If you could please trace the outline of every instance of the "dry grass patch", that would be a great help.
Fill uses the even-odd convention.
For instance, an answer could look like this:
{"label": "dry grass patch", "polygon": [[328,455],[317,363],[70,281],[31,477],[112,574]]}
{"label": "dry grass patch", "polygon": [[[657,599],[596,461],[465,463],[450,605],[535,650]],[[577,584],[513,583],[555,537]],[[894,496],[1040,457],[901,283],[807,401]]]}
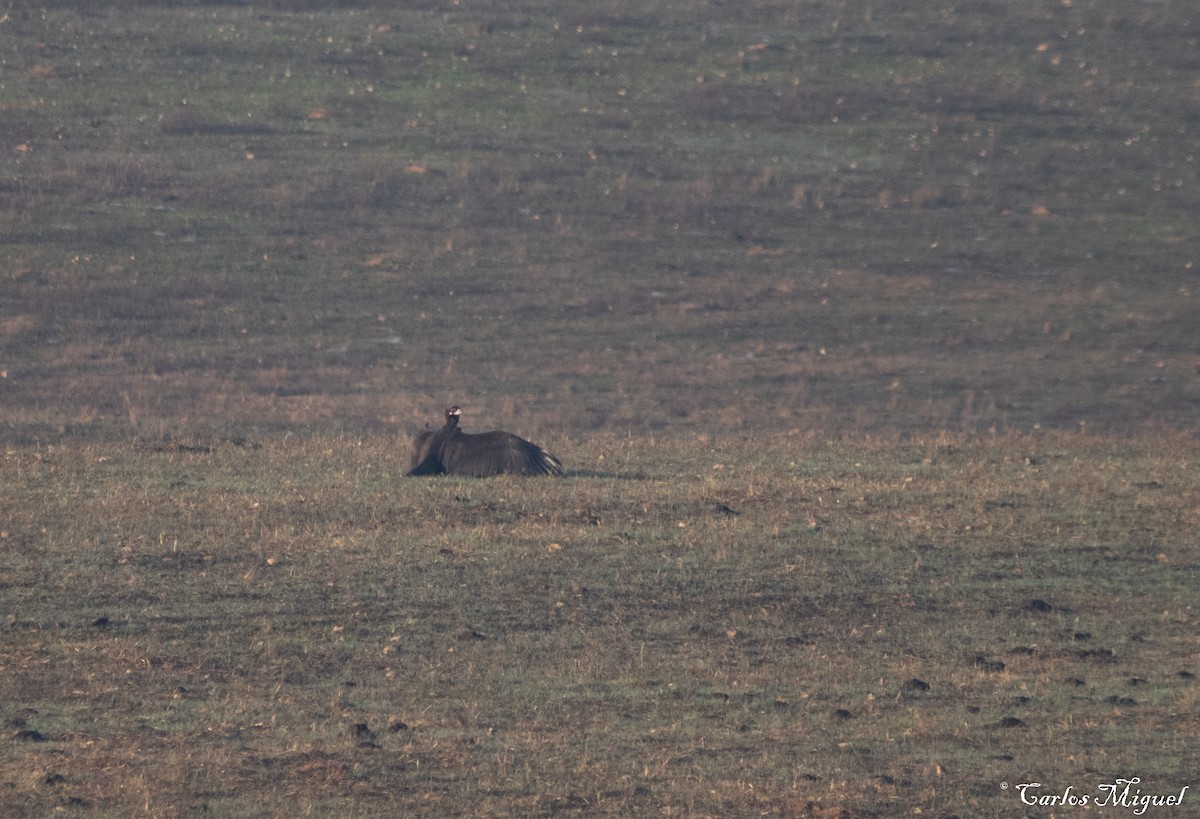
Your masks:
{"label": "dry grass patch", "polygon": [[307,810],[433,813],[592,810],[612,816],[668,807],[687,813],[889,812],[898,804],[983,816],[1012,811],[997,783],[1023,775],[1076,784],[1135,772],[1167,790],[1196,768],[1184,719],[1195,699],[1196,448],[1188,437],[1166,434],[1125,440],[1072,435],[825,442],[797,435],[760,456],[735,437],[598,437],[551,442],[570,470],[565,480],[403,480],[405,449],[389,438],[309,437],[131,447],[117,444],[8,449],[2,463],[13,509],[4,529],[8,640],[0,665],[9,736],[0,776],[23,812],[73,806],[116,812]]}

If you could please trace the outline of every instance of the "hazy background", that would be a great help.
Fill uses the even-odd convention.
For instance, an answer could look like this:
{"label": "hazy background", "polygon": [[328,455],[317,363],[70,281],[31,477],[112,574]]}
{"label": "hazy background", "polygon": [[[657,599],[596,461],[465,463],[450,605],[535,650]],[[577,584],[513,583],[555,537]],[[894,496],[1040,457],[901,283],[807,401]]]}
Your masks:
{"label": "hazy background", "polygon": [[309,428],[408,433],[460,402],[467,426],[503,424],[575,437],[598,429],[726,432],[1077,428],[1123,430],[1149,421],[1194,428],[1200,394],[1197,296],[1198,27],[1191,3],[1112,0],[1045,2],[602,2],[583,5],[532,1],[481,3],[129,3],[9,7],[0,29],[0,434],[15,441],[80,436],[238,435]]}

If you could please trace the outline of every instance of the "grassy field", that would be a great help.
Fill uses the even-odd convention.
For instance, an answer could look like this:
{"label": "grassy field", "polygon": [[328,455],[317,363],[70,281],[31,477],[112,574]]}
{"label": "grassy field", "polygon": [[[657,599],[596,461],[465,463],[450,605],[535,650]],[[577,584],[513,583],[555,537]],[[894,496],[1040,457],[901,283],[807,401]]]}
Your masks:
{"label": "grassy field", "polygon": [[0,322],[0,431],[15,441],[284,430],[411,431],[453,401],[486,406],[493,423],[573,433],[684,427],[698,431],[927,429],[1031,431],[1035,425],[1120,430],[1149,419],[1195,427],[1199,402],[1196,280],[1197,24],[1187,3],[989,3],[757,2],[739,5],[602,2],[584,10],[530,3],[418,3],[394,9],[124,3],[107,10],[10,11],[4,21],[0,201],[4,300]]}
{"label": "grassy field", "polygon": [[0,787],[12,815],[40,816],[60,807],[81,815],[599,815],[1039,816],[1000,784],[1034,782],[1099,795],[1098,783],[1140,775],[1147,793],[1178,792],[1200,771],[1197,600],[1200,447],[1190,435],[1118,444],[1075,433],[981,441],[951,437],[830,445],[797,438],[750,457],[740,441],[646,441],[600,433],[585,444],[554,442],[576,470],[565,479],[402,480],[406,463],[389,440],[315,436],[201,451],[81,443],[7,453],[1,465],[10,508],[4,538],[6,614],[0,689],[8,731],[0,758]]}
{"label": "grassy field", "polygon": [[[1196,793],[1200,484],[1197,130],[1200,19],[1185,2],[652,2],[253,3],[128,2],[0,5],[0,662],[0,815],[148,815],[1071,816],[1103,808],[1022,804],[1019,783],[1101,798],[1104,783],[1139,776],[1144,794]],[[468,431],[504,427],[543,444],[567,465],[565,480],[406,480],[407,437],[459,402]]]}

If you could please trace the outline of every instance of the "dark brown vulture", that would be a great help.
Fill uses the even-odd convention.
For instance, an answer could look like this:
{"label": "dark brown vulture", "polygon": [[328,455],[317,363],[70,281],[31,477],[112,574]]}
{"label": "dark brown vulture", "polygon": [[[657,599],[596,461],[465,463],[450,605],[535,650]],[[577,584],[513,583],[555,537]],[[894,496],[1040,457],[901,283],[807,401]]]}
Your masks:
{"label": "dark brown vulture", "polygon": [[411,465],[408,476],[449,475],[476,477],[488,477],[503,474],[562,476],[562,464],[552,455],[534,444],[508,432],[494,431],[478,434],[466,434],[457,427],[462,412],[458,406],[452,406],[446,410],[446,425],[438,430],[424,430],[414,438]]}

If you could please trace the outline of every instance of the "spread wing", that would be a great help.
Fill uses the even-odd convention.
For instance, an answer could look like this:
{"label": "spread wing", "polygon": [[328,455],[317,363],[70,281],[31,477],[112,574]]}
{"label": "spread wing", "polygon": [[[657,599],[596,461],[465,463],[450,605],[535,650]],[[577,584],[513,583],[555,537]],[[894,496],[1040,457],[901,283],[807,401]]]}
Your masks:
{"label": "spread wing", "polygon": [[438,475],[446,472],[440,458],[440,446],[435,446],[441,433],[425,430],[414,436],[408,476]]}
{"label": "spread wing", "polygon": [[510,433],[498,431],[472,435],[459,433],[442,448],[441,460],[447,474],[480,477],[487,477],[502,474],[543,475],[562,476],[562,465],[554,456],[537,446]]}

